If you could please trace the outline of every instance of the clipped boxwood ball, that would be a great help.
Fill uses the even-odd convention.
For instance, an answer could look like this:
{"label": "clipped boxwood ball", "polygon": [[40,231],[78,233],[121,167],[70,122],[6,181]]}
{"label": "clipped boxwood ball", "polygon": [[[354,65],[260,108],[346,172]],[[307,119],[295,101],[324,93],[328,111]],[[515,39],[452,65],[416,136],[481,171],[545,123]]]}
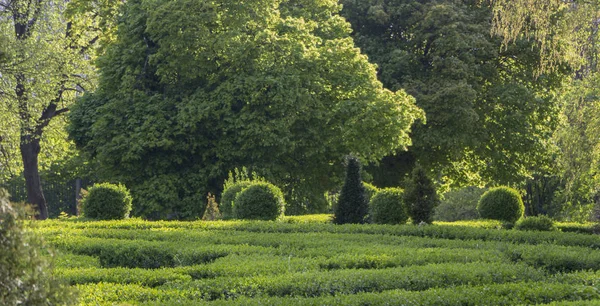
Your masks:
{"label": "clipped boxwood ball", "polygon": [[503,187],[492,188],[484,193],[480,199],[477,208],[481,217],[485,219],[493,219],[513,223],[520,219],[524,213],[524,205],[518,191],[512,188],[503,186]]}
{"label": "clipped boxwood ball", "polygon": [[219,206],[219,210],[222,214],[224,219],[228,219],[233,218],[233,211],[232,206],[235,199],[239,192],[253,183],[250,181],[238,181],[233,184],[223,191],[220,202]]}
{"label": "clipped boxwood ball", "polygon": [[285,204],[283,194],[280,189],[271,183],[263,182],[253,182],[253,183],[238,193],[233,203],[233,209],[235,218],[240,219],[269,220],[274,220],[283,215]]}
{"label": "clipped boxwood ball", "polygon": [[117,185],[109,183],[94,184],[88,191],[88,195],[83,199],[82,205],[83,215],[88,218],[106,220],[123,219],[128,217],[132,207],[132,198],[129,191],[121,184]]}
{"label": "clipped boxwood ball", "polygon": [[399,188],[386,188],[377,192],[371,199],[370,203],[371,219],[373,223],[382,224],[404,224],[408,219],[408,215],[406,207],[403,200],[403,190]]}

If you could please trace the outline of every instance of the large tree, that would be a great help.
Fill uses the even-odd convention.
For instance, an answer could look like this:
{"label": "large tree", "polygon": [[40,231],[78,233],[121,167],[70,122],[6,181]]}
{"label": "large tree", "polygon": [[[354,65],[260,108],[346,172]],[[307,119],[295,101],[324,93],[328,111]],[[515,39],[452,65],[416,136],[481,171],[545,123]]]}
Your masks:
{"label": "large tree", "polygon": [[561,76],[558,69],[554,73],[536,77],[537,68],[540,64],[540,54],[535,45],[525,40],[516,40],[514,44],[502,48],[502,38],[490,35],[492,27],[492,10],[478,1],[460,0],[343,0],[343,14],[353,26],[355,43],[379,66],[378,75],[385,87],[393,90],[403,88],[416,98],[417,104],[426,112],[427,124],[414,126],[412,134],[413,145],[408,152],[404,152],[384,158],[380,167],[371,167],[376,183],[391,186],[400,184],[403,174],[409,173],[414,164],[418,162],[448,184],[519,183],[534,169],[547,160],[547,141],[556,123],[558,109],[553,99],[553,90],[560,84]]}
{"label": "large tree", "polygon": [[218,190],[229,169],[247,165],[283,187],[289,200],[308,206],[316,199],[308,199],[307,194],[322,198],[325,191],[334,186],[336,173],[340,173],[343,156],[352,152],[364,160],[372,161],[410,144],[409,129],[414,120],[423,116],[413,99],[401,90],[393,92],[382,88],[376,77],[376,69],[354,45],[349,35],[350,26],[338,13],[340,7],[335,0],[298,0],[206,1],[184,0],[169,1],[136,0],[128,2],[119,26],[117,41],[102,59],[100,87],[95,93],[84,97],[72,114],[71,134],[74,140],[100,163],[106,177],[126,183],[135,195],[134,213],[151,218],[192,218],[200,216],[206,192]]}
{"label": "large tree", "polygon": [[562,64],[569,65],[574,72],[570,83],[567,83],[559,98],[561,109],[561,122],[552,140],[557,144],[553,167],[542,178],[531,182],[538,185],[546,183],[549,179],[560,183],[553,184],[556,191],[550,211],[567,218],[584,220],[590,215],[593,204],[600,204],[600,170],[598,166],[600,142],[597,135],[600,130],[600,116],[598,86],[598,57],[599,53],[598,34],[598,27],[600,23],[600,1],[594,0],[589,1],[573,0],[569,1],[553,0],[530,1],[524,0],[501,0],[490,2],[494,10],[493,29],[494,33],[502,37],[504,46],[509,47],[514,41],[525,37],[537,45],[542,60],[538,68],[541,73],[553,71]]}
{"label": "large tree", "polygon": [[[5,168],[22,168],[26,183],[28,202],[37,206],[39,210],[39,219],[48,218],[47,204],[42,189],[39,172],[39,156],[42,149],[42,141],[46,136],[49,125],[69,110],[69,105],[77,92],[92,88],[94,71],[90,61],[95,55],[95,49],[107,29],[119,3],[115,1],[80,0],[59,2],[40,0],[0,0],[0,32],[3,44],[0,52],[6,63],[0,66],[2,76],[0,84],[0,95],[2,118],[0,140],[1,165]],[[17,148],[20,153],[20,163],[14,162],[18,159],[14,154]]]}

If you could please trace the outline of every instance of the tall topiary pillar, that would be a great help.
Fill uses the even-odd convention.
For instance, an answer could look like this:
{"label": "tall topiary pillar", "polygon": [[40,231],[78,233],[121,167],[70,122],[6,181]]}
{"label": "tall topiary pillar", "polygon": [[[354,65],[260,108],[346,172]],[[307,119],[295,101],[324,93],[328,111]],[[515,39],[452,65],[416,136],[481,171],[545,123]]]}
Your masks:
{"label": "tall topiary pillar", "polygon": [[360,174],[360,163],[356,157],[351,156],[347,158],[346,178],[339,197],[337,205],[334,211],[334,224],[359,223],[365,223],[365,218],[368,213],[368,205],[365,194],[365,189]]}
{"label": "tall topiary pillar", "polygon": [[434,208],[439,204],[439,198],[432,180],[427,175],[424,169],[418,164],[413,171],[410,178],[407,181],[404,196],[404,200],[409,212],[409,214],[412,219],[413,224],[419,224],[423,222],[430,224],[433,222],[433,218]]}

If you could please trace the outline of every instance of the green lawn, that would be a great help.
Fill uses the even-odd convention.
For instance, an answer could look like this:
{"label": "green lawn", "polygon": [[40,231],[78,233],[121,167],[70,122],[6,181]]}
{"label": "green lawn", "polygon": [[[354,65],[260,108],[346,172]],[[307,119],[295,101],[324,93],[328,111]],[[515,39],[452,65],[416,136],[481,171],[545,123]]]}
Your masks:
{"label": "green lawn", "polygon": [[328,214],[288,218],[276,222],[221,221],[217,222],[154,222],[138,220],[112,221],[55,220],[41,222],[37,229],[58,252],[55,260],[56,274],[78,288],[81,305],[127,305],[131,304],[172,305],[236,304],[245,305],[502,305],[529,304],[578,305],[600,304],[600,236],[567,232],[527,232],[499,229],[490,221],[447,223],[425,226],[346,225],[340,226],[328,223]]}

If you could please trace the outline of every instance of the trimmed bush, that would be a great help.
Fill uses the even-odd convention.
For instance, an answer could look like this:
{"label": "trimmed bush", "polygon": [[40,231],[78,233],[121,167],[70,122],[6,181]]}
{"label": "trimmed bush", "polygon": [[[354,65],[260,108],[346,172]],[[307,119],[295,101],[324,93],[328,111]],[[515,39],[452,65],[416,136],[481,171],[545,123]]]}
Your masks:
{"label": "trimmed bush", "polygon": [[439,204],[439,198],[432,180],[427,175],[424,169],[418,164],[413,171],[410,178],[406,182],[406,186],[404,194],[404,202],[412,219],[413,224],[419,224],[422,222],[429,224],[433,223],[433,215],[435,207]]}
{"label": "trimmed bush", "polygon": [[548,231],[556,230],[556,226],[554,224],[553,220],[547,216],[543,215],[539,215],[541,216],[526,217],[519,220],[515,225],[515,229],[520,230]]}
{"label": "trimmed bush", "polygon": [[240,219],[271,220],[275,220],[284,214],[285,203],[282,191],[279,188],[272,184],[267,182],[253,182],[252,184],[238,193],[233,203],[233,211],[235,218]]}
{"label": "trimmed bush", "polygon": [[109,183],[99,183],[101,184],[96,184],[89,189],[87,195],[83,200],[82,205],[83,215],[88,218],[104,220],[124,219],[129,217],[129,214],[132,208],[132,198],[128,190],[121,184],[117,185]]}
{"label": "trimmed bush", "polygon": [[518,191],[512,188],[503,186],[490,189],[483,194],[479,201],[477,208],[481,217],[487,219],[501,220],[510,223],[514,223],[522,217],[524,213],[524,205]]}
{"label": "trimmed bush", "polygon": [[333,220],[335,224],[342,224],[351,223],[360,224],[365,223],[368,212],[368,203],[366,199],[366,191],[361,179],[360,170],[360,164],[357,158],[350,156],[347,161],[346,175],[346,179],[341,191],[337,204],[334,210],[334,218]]}
{"label": "trimmed bush", "polygon": [[219,206],[219,211],[221,212],[224,219],[229,219],[233,218],[233,203],[237,195],[245,188],[251,185],[253,183],[250,181],[239,181],[230,185],[224,190],[222,194],[221,199]]}
{"label": "trimmed bush", "polygon": [[408,215],[403,200],[403,190],[399,188],[385,188],[376,193],[372,198],[370,202],[371,220],[373,223],[382,224],[404,224],[408,219]]}

